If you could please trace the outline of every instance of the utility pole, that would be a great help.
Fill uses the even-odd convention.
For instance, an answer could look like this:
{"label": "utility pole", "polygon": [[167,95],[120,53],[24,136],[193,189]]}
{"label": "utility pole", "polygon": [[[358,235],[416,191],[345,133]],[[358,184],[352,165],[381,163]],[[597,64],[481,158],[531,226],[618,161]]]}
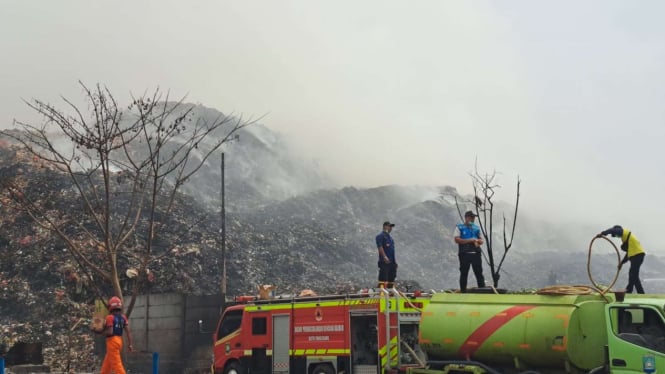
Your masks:
{"label": "utility pole", "polygon": [[225,303],[226,297],[227,285],[226,262],[226,239],[225,216],[225,155],[222,151],[221,156],[221,212],[220,210],[221,218],[221,241],[222,263],[222,273],[221,290]]}

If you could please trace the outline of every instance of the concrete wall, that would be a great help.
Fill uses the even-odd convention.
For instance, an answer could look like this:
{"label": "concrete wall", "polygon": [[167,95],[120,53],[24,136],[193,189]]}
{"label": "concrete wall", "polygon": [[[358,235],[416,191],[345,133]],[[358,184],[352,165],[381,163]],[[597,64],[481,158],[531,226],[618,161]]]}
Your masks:
{"label": "concrete wall", "polygon": [[[184,340],[183,357],[187,358],[188,362],[186,367],[199,367],[204,366],[209,369],[211,363],[213,339],[212,334],[215,329],[223,307],[222,299],[225,299],[221,295],[205,296],[194,296],[190,295],[186,297],[186,304],[184,320]],[[204,322],[199,328],[199,320]]]}
{"label": "concrete wall", "polygon": [[[152,352],[158,352],[160,360],[159,364],[160,374],[195,372],[192,368],[209,368],[212,352],[212,334],[223,305],[223,299],[222,295],[196,296],[180,294],[152,294],[139,296],[130,317],[130,327],[133,339],[134,347],[138,352],[126,355],[127,368],[134,373],[152,373]],[[204,334],[199,331],[198,320],[203,320]]]}

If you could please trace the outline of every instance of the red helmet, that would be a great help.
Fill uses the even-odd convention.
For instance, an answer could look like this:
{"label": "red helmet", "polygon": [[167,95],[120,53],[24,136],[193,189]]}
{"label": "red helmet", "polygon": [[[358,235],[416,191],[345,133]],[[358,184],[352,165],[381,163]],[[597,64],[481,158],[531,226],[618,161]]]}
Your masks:
{"label": "red helmet", "polygon": [[122,302],[120,298],[116,296],[114,296],[109,299],[108,304],[109,310],[123,309],[122,308]]}

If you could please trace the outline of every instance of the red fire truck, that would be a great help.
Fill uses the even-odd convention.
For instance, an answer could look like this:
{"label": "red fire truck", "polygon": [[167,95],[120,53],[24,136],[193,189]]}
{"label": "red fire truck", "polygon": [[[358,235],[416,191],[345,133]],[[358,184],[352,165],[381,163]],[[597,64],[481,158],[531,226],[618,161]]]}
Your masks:
{"label": "red fire truck", "polygon": [[211,371],[216,374],[267,373],[333,374],[398,373],[411,366],[416,366],[424,361],[424,354],[417,344],[421,308],[429,302],[429,295],[402,294],[395,290],[381,290],[373,295],[363,294],[320,296],[287,299],[255,300],[226,308],[219,321],[214,336],[214,361]]}

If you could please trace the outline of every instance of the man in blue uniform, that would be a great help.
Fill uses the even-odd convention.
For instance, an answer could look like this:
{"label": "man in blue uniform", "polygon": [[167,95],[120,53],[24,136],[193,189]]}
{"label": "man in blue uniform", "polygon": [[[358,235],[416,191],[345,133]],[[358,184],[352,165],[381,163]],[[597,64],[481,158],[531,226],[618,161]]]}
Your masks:
{"label": "man in blue uniform", "polygon": [[477,282],[478,287],[485,287],[484,278],[482,272],[482,259],[480,246],[484,243],[480,236],[480,228],[474,222],[477,215],[471,211],[465,212],[465,222],[457,225],[455,230],[454,239],[460,248],[458,254],[460,265],[460,292],[465,293],[467,290],[468,275],[470,267],[472,268]]}
{"label": "man in blue uniform", "polygon": [[378,250],[379,257],[378,262],[379,273],[378,280],[378,288],[393,288],[396,275],[396,271],[398,266],[396,262],[395,255],[394,241],[390,234],[395,224],[388,221],[383,223],[383,231],[376,236],[376,243]]}

